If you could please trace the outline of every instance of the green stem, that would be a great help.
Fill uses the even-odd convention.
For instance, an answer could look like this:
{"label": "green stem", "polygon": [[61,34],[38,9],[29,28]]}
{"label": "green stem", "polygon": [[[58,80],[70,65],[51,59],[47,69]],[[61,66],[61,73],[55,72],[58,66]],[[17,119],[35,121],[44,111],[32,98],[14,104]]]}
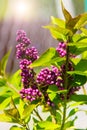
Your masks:
{"label": "green stem", "polygon": [[37,111],[34,109],[34,111],[37,116],[40,120],[40,121],[44,121],[43,120]]}
{"label": "green stem", "polygon": [[[65,68],[64,81],[64,87],[67,91],[68,87],[68,74],[67,74],[69,62],[69,47],[67,47],[67,53],[66,57]],[[67,93],[65,93],[64,96],[64,100],[63,113],[63,117],[62,124],[60,130],[64,130],[65,120],[66,120],[66,116],[67,102]]]}
{"label": "green stem", "polygon": [[83,86],[82,85],[82,89],[85,96],[87,94],[86,91],[85,87]]}

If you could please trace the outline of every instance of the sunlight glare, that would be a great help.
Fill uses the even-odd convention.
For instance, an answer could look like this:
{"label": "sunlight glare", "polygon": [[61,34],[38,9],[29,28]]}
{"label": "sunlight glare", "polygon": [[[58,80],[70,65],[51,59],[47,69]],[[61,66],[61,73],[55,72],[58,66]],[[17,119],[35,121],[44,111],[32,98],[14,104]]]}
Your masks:
{"label": "sunlight glare", "polygon": [[[19,0],[19,1],[15,3],[15,10],[14,14],[17,19],[21,19],[25,18],[25,19],[29,17],[32,17],[30,16],[33,14],[33,5],[34,6],[32,2],[24,0]],[[31,11],[32,13],[31,15],[31,13]]]}

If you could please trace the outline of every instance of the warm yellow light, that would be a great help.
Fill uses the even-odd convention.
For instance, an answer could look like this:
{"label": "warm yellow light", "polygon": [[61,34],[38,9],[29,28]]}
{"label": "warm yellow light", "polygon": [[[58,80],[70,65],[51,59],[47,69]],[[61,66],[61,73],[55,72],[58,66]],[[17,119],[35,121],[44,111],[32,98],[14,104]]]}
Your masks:
{"label": "warm yellow light", "polygon": [[34,17],[34,14],[35,10],[33,10],[35,6],[34,2],[32,2],[32,0],[31,1],[27,0],[17,0],[16,2],[15,0],[14,9],[14,16],[15,18],[20,20],[21,19],[26,20],[27,19],[31,19],[29,18]]}
{"label": "warm yellow light", "polygon": [[17,4],[15,6],[15,12],[18,13],[16,14],[20,16],[21,15],[26,15],[26,14],[28,10],[28,5],[26,1],[21,1],[17,2]]}

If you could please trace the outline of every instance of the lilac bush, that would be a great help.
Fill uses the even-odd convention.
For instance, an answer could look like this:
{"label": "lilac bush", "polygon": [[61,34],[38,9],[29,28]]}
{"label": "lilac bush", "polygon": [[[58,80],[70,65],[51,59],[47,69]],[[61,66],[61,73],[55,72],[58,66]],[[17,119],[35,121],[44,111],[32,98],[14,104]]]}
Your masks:
{"label": "lilac bush", "polygon": [[[62,2],[61,2],[63,14],[64,14],[65,20],[59,19],[60,18],[51,17],[51,24],[50,24],[44,28],[48,28],[52,36],[52,37],[58,40],[58,44],[56,48],[50,48],[44,52],[40,57],[36,48],[32,46],[31,40],[27,36],[26,32],[23,30],[17,30],[16,41],[17,42],[16,49],[16,56],[19,62],[19,70],[9,77],[5,72],[7,60],[9,53],[4,57],[0,63],[1,67],[0,76],[0,84],[1,90],[0,95],[2,99],[0,109],[4,111],[0,115],[0,121],[4,121],[18,124],[20,125],[15,125],[10,128],[10,130],[67,130],[79,130],[74,124],[77,118],[75,115],[79,110],[78,106],[81,105],[87,104],[87,91],[84,85],[87,81],[87,30],[85,26],[87,23],[87,13],[82,14],[72,18],[71,14],[65,9]],[[38,110],[39,106],[43,112],[49,112],[45,119],[40,114]],[[31,120],[33,120],[33,128],[30,127]],[[83,94],[78,93],[82,88]]]}

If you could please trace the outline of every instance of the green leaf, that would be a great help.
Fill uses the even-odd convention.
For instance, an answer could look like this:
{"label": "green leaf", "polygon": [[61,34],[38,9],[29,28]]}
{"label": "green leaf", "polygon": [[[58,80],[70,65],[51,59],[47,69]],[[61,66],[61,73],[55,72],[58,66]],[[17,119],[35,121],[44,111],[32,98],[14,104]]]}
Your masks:
{"label": "green leaf", "polygon": [[66,10],[61,0],[62,10],[62,11],[64,15],[66,22],[67,22],[72,19],[72,17],[70,13]]}
{"label": "green leaf", "polygon": [[[22,117],[21,118],[24,119],[27,122],[29,120],[30,116],[33,111],[35,109],[38,104],[31,104],[25,107],[24,111],[23,110]],[[28,119],[27,118],[28,118]],[[26,120],[27,119],[27,120]]]}
{"label": "green leaf", "polygon": [[7,64],[8,60],[8,59],[10,55],[11,50],[9,51],[8,52],[2,59],[1,62],[1,73],[4,74],[5,74]]}
{"label": "green leaf", "polygon": [[25,104],[23,100],[21,98],[18,106],[18,110],[20,114],[21,118],[22,118],[24,110]]}
{"label": "green leaf", "polygon": [[83,33],[79,34],[74,34],[72,37],[72,39],[74,43],[79,42],[84,39],[87,39],[87,35],[86,37]]}
{"label": "green leaf", "polygon": [[4,113],[0,113],[0,122],[13,122],[13,120]]}
{"label": "green leaf", "polygon": [[82,59],[87,59],[87,51],[86,51],[82,53]]}
{"label": "green leaf", "polygon": [[58,104],[60,102],[60,98],[58,94],[62,93],[66,93],[68,91],[66,90],[58,90],[58,87],[55,85],[50,85],[47,90],[48,95],[51,101],[52,101],[56,104]]}
{"label": "green leaf", "polygon": [[81,58],[71,58],[72,63],[76,66],[79,62],[80,62]]}
{"label": "green leaf", "polygon": [[87,42],[86,41],[84,42],[80,41],[82,42],[73,43],[69,43],[68,45],[71,53],[74,54],[78,55],[82,53],[87,50]]}
{"label": "green leaf", "polygon": [[81,86],[85,84],[87,80],[87,77],[82,75],[78,75],[76,73],[73,77],[73,81],[71,82],[71,86],[76,87],[77,86]]}
{"label": "green leaf", "polygon": [[76,16],[75,18],[71,18],[66,24],[66,27],[71,30],[72,30],[72,31],[74,34],[77,30],[78,29],[74,29],[74,27],[81,17],[81,15]]}
{"label": "green leaf", "polygon": [[87,35],[87,29],[85,28],[81,28],[80,30],[86,35]]}
{"label": "green leaf", "polygon": [[58,124],[61,124],[62,118],[62,114],[61,116],[60,112],[56,112],[56,116],[55,117],[57,121]]}
{"label": "green leaf", "polygon": [[0,110],[4,110],[8,105],[10,103],[11,99],[10,97],[6,98],[0,105]]}
{"label": "green leaf", "polygon": [[16,126],[13,126],[9,129],[12,130],[26,130],[22,127],[19,127],[15,125]]}
{"label": "green leaf", "polygon": [[83,60],[79,60],[81,61],[75,66],[75,70],[78,71],[84,71],[82,72],[87,71],[87,60],[81,59]]}
{"label": "green leaf", "polygon": [[53,17],[52,15],[51,17],[51,23],[54,25],[56,25],[62,28],[65,28],[65,21],[61,19]]}
{"label": "green leaf", "polygon": [[68,117],[70,117],[74,115],[74,113],[75,115],[78,110],[78,108],[73,108],[75,109],[72,109],[69,113]]}
{"label": "green leaf", "polygon": [[79,21],[77,22],[74,28],[75,29],[79,29],[84,26],[87,22],[87,13],[83,13],[85,14],[81,14],[80,17]]}
{"label": "green leaf", "polygon": [[67,41],[67,37],[68,33],[72,33],[67,29],[61,28],[57,26],[52,25],[48,25],[48,26],[43,27],[49,29],[51,34],[53,38],[59,40],[63,41]]}
{"label": "green leaf", "polygon": [[7,85],[6,84],[6,79],[0,76],[0,87],[3,86]]}
{"label": "green leaf", "polygon": [[60,127],[58,124],[55,124],[51,122],[47,121],[41,121],[43,122],[39,122],[37,125],[42,129],[47,130],[53,129],[52,130],[56,129]]}
{"label": "green leaf", "polygon": [[4,110],[5,114],[10,117],[16,122],[18,122],[20,119],[20,115],[18,110],[12,98],[11,97],[11,101],[10,104],[9,109]]}
{"label": "green leaf", "polygon": [[9,82],[19,90],[21,89],[21,75],[20,74],[21,70],[16,71],[14,74],[13,74],[9,80]]}
{"label": "green leaf", "polygon": [[66,73],[73,75],[74,74],[83,76],[87,76],[87,71],[82,72],[84,71],[69,71]]}
{"label": "green leaf", "polygon": [[30,66],[31,67],[45,66],[50,63],[52,59],[56,57],[57,53],[55,48],[51,48],[49,49],[44,53],[40,56],[40,58],[33,62]]}
{"label": "green leaf", "polygon": [[80,95],[73,95],[69,98],[72,100],[78,102],[83,102],[81,101],[85,102],[86,101],[87,103],[87,95],[83,95],[79,94]]}

